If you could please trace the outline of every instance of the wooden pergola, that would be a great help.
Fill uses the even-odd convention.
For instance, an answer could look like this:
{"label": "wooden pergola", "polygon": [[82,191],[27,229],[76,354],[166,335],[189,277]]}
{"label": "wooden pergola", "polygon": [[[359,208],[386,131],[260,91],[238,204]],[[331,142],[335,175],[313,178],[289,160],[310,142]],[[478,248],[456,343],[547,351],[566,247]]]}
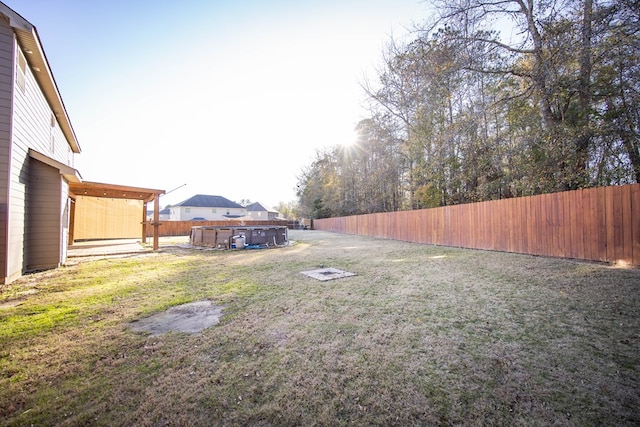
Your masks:
{"label": "wooden pergola", "polygon": [[[143,201],[142,218],[142,242],[146,244],[146,226],[149,225],[153,226],[153,250],[158,250],[159,230],[160,223],[159,220],[159,199],[160,195],[165,194],[165,190],[152,189],[103,183],[85,181],[81,182],[69,182],[69,197],[75,200],[79,196],[85,196],[102,198],[139,200]],[[147,221],[147,203],[154,201],[154,217],[153,221]],[[72,208],[71,213],[70,242],[73,242],[73,225],[75,217],[75,209]]]}

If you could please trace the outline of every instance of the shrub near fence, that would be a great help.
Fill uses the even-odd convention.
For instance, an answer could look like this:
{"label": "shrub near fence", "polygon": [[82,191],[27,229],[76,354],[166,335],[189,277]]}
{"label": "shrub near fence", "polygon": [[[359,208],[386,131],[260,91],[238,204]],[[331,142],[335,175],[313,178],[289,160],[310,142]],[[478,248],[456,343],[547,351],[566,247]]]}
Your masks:
{"label": "shrub near fence", "polygon": [[[160,221],[159,234],[161,236],[185,236],[190,235],[191,229],[194,226],[259,226],[266,225],[287,226],[287,220],[278,220],[262,221],[258,220],[244,221],[235,220],[217,221],[166,221]],[[146,237],[153,237],[153,226],[146,226]]]}
{"label": "shrub near fence", "polygon": [[350,234],[356,234],[418,243],[491,250],[625,264],[640,266],[640,184],[595,188],[541,195],[419,210],[381,213],[314,220],[314,229]]}

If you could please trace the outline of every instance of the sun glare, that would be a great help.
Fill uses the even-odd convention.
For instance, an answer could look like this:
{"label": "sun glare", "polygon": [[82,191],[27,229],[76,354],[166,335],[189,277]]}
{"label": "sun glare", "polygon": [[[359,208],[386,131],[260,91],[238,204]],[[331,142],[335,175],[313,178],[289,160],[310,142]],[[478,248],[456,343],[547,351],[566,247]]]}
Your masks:
{"label": "sun glare", "polygon": [[348,135],[343,138],[340,144],[343,148],[348,149],[352,149],[358,146],[358,142],[359,136],[357,132],[353,131],[352,133]]}

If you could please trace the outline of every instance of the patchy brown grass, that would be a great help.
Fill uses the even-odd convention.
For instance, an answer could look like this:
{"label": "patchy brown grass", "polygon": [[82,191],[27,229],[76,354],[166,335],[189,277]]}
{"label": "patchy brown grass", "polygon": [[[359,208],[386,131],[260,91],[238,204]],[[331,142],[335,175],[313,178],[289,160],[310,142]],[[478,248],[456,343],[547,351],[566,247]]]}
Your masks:
{"label": "patchy brown grass", "polygon": [[[168,248],[155,255],[90,261],[27,277],[2,289],[0,296],[0,425],[260,425],[636,425],[640,424],[640,270],[503,253],[454,249],[311,231],[289,233],[296,244],[282,249],[233,252],[197,251]],[[194,335],[174,333],[153,337],[132,333],[128,322],[183,302],[210,299],[227,307],[221,324]],[[299,273],[322,265],[358,273],[355,277],[319,283]]]}

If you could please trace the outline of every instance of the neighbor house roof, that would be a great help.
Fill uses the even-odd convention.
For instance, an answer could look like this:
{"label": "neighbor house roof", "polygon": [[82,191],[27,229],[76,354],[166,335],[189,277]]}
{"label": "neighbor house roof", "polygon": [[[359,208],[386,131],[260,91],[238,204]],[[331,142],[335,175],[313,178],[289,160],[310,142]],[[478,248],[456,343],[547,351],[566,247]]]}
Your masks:
{"label": "neighbor house roof", "polygon": [[204,195],[199,194],[173,206],[198,207],[225,208],[238,208],[242,209],[244,207],[223,197],[215,195]]}
{"label": "neighbor house roof", "polygon": [[7,18],[25,55],[25,57],[47,101],[58,121],[61,129],[72,149],[76,153],[80,153],[81,149],[78,142],[47,59],[35,27],[16,12],[0,1],[0,14]]}
{"label": "neighbor house roof", "polygon": [[267,211],[267,209],[259,203],[257,202],[256,202],[247,206],[247,211]]}
{"label": "neighbor house roof", "polygon": [[[159,211],[160,216],[161,215],[168,215],[171,213],[169,207],[166,208]],[[154,213],[154,211],[152,210],[148,210],[147,213],[148,216],[152,216]]]}
{"label": "neighbor house roof", "polygon": [[270,210],[266,208],[261,204],[257,202],[256,202],[247,206],[247,211],[264,211],[269,212],[276,213],[278,212],[274,210]]}

